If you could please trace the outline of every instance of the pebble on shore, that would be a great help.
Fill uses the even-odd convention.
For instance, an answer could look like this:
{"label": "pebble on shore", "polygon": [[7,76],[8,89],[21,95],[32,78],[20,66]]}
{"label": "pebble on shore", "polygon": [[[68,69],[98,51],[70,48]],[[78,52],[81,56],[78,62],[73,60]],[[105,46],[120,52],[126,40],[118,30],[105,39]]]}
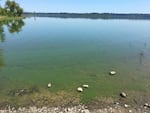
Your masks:
{"label": "pebble on shore", "polygon": [[124,107],[127,108],[130,106],[126,104],[125,103]]}
{"label": "pebble on shore", "polygon": [[143,105],[148,107],[149,105],[150,104],[146,103]]}
{"label": "pebble on shore", "polygon": [[128,95],[124,92],[121,92],[120,95],[121,97],[126,98],[127,96]]}

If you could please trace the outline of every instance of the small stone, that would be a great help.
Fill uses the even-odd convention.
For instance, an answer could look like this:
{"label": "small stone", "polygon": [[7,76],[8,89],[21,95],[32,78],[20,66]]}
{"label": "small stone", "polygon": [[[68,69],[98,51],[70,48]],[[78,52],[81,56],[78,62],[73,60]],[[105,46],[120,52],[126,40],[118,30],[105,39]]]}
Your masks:
{"label": "small stone", "polygon": [[78,87],[77,90],[79,92],[83,92],[83,88],[82,87]]}
{"label": "small stone", "polygon": [[111,111],[114,109],[111,107],[108,109]]}
{"label": "small stone", "polygon": [[145,103],[144,106],[148,107],[150,105],[147,103]]}
{"label": "small stone", "polygon": [[81,113],[90,113],[88,109],[83,109],[85,110],[81,110]]}
{"label": "small stone", "polygon": [[22,111],[22,110],[19,106],[18,111]]}
{"label": "small stone", "polygon": [[114,104],[119,105],[119,102],[115,102]]}
{"label": "small stone", "polygon": [[111,75],[115,75],[117,73],[114,71],[110,71],[109,74]]}
{"label": "small stone", "polygon": [[51,84],[51,83],[48,83],[47,87],[48,86],[49,89],[52,85]]}
{"label": "small stone", "polygon": [[88,88],[89,86],[90,85],[85,85],[85,84],[81,86],[84,88]]}
{"label": "small stone", "polygon": [[69,112],[72,110],[69,108],[68,107],[66,111]]}
{"label": "small stone", "polygon": [[124,92],[121,92],[120,95],[121,97],[126,98],[127,96],[128,95]]}
{"label": "small stone", "polygon": [[15,110],[14,106],[13,108],[12,106],[12,111]]}
{"label": "small stone", "polygon": [[126,104],[125,103],[124,107],[127,108],[130,106]]}
{"label": "small stone", "polygon": [[129,110],[129,113],[132,113],[132,110]]}
{"label": "small stone", "polygon": [[84,106],[85,109],[88,109],[88,106]]}
{"label": "small stone", "polygon": [[104,108],[105,111],[107,111],[107,108]]}

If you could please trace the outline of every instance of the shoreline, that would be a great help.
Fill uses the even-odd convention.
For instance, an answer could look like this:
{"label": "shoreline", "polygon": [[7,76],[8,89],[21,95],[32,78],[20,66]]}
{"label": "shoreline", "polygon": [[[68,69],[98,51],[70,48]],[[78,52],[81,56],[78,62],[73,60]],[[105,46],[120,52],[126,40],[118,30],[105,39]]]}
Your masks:
{"label": "shoreline", "polygon": [[[150,111],[150,100],[149,96],[150,92],[132,92],[126,91],[126,96],[124,97],[119,94],[119,93],[114,96],[102,96],[96,97],[89,101],[84,102],[82,99],[83,99],[84,93],[75,91],[76,92],[57,91],[59,92],[51,92],[47,89],[44,90],[35,88],[34,87],[30,89],[15,90],[11,90],[6,97],[1,97],[0,100],[0,113],[2,112],[3,113],[7,112],[8,113],[8,110],[13,112],[22,113],[30,111],[32,112],[33,108],[31,107],[34,107],[35,113],[36,113],[42,109],[46,111],[45,113],[48,111],[52,111],[52,113],[55,113],[55,109],[58,109],[61,113],[61,110],[65,111],[66,109],[70,109],[74,110],[70,112],[65,112],[63,113],[80,112],[77,106],[85,106],[86,110],[95,113],[95,112],[99,113],[99,111],[104,111],[101,113],[111,113],[111,111],[115,111],[115,113],[125,113],[130,110],[135,112],[132,113],[144,113],[145,111],[148,113],[147,111]],[[121,112],[117,111],[121,109]]]}
{"label": "shoreline", "polygon": [[[150,103],[149,98],[145,96],[145,97],[136,98],[133,100],[132,101],[130,97],[124,98],[121,97],[117,99],[106,97],[98,98],[94,100],[87,103],[81,103],[79,99],[77,101],[76,99],[78,98],[70,95],[65,94],[67,93],[61,92],[63,94],[56,94],[56,96],[52,95],[48,98],[45,97],[47,96],[36,96],[37,100],[35,100],[31,97],[26,97],[30,99],[26,100],[28,101],[26,105],[21,105],[21,104],[20,101],[15,101],[16,99],[16,97],[12,97],[15,98],[11,100],[13,104],[9,104],[8,100],[4,102],[5,103],[0,103],[0,113],[150,113]],[[25,97],[26,96],[22,96],[18,97],[22,100],[21,102],[23,102]],[[18,106],[14,106],[17,102]],[[135,102],[130,102],[133,101]]]}
{"label": "shoreline", "polygon": [[52,13],[36,12],[24,12],[24,14],[23,15],[27,17],[45,17],[60,18],[81,18],[85,19],[83,18],[88,19],[129,19],[133,20],[131,19],[136,20],[150,20],[150,14],[140,14],[136,13],[138,14],[134,13],[136,14],[132,13],[70,13],[64,12],[60,13],[62,12],[58,13]]}
{"label": "shoreline", "polygon": [[40,107],[32,106],[24,107],[20,107],[16,109],[16,108],[8,106],[6,108],[2,109],[0,109],[0,113],[150,113],[150,106],[141,105],[141,106],[136,107],[129,105],[125,104],[123,105],[119,103],[111,103],[113,104],[103,106],[102,104],[98,104],[96,105],[100,107],[101,108],[96,108],[94,109],[89,106],[88,106],[81,104],[75,106],[71,106],[59,107],[61,106],[55,107],[48,107],[44,106]]}

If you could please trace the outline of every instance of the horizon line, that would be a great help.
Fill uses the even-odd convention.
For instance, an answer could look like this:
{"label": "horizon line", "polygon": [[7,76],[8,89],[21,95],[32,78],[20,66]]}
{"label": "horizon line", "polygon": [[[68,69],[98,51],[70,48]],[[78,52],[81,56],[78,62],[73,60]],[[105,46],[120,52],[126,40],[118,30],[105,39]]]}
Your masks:
{"label": "horizon line", "polygon": [[111,12],[40,12],[32,11],[34,12],[26,11],[23,13],[57,13],[64,14],[62,13],[67,14],[150,14],[150,13],[117,13],[113,12],[115,13]]}

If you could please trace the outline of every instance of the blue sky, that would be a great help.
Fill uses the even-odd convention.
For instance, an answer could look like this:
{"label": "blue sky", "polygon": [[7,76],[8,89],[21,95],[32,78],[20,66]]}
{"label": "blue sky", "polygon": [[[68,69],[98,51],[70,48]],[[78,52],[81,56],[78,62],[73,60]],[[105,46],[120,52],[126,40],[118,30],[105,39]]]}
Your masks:
{"label": "blue sky", "polygon": [[[25,11],[36,12],[80,12],[97,12],[104,13],[102,12],[125,13],[150,13],[150,0],[14,0],[17,2],[23,7]],[[3,4],[5,0],[0,0],[1,4]]]}

